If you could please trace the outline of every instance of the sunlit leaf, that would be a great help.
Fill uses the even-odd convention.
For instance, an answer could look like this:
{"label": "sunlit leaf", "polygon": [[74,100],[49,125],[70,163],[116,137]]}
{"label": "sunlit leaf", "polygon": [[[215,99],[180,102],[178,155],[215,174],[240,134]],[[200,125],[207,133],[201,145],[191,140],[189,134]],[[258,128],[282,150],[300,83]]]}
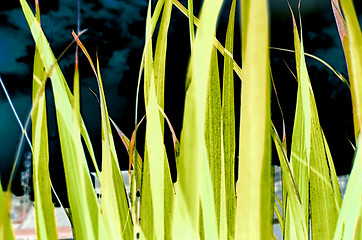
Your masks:
{"label": "sunlit leaf", "polygon": [[121,237],[127,239],[132,239],[133,235],[133,225],[131,220],[131,216],[129,211],[128,200],[125,190],[124,183],[121,174],[115,149],[111,127],[104,93],[102,80],[100,72],[99,63],[97,58],[97,70],[94,69],[94,65],[87,51],[75,33],[73,32],[73,36],[77,42],[78,45],[82,50],[88,59],[91,66],[95,72],[98,84],[100,96],[99,99],[101,111],[102,139],[102,170],[100,182],[101,182],[101,192],[102,196],[101,201],[101,208],[106,226],[110,234],[115,238]]}
{"label": "sunlit leaf", "polygon": [[242,40],[243,78],[241,94],[241,119],[240,123],[238,180],[236,190],[237,198],[235,239],[269,239],[272,234],[272,216],[271,161],[270,128],[270,90],[269,67],[269,37],[268,20],[267,1],[262,0],[258,1],[242,1]]}
{"label": "sunlit leaf", "polygon": [[361,239],[362,211],[362,173],[362,142],[360,138],[361,134],[357,142],[357,147],[356,152],[354,158],[354,162],[353,166],[348,182],[338,221],[333,239]]}
{"label": "sunlit leaf", "polygon": [[[351,94],[353,105],[353,114],[355,138],[356,140],[362,123],[362,114],[361,110],[362,102],[362,83],[361,79],[362,73],[362,36],[361,31],[356,13],[354,7],[352,0],[331,0],[332,7],[343,48],[346,60],[348,72],[351,88]],[[343,11],[344,19],[342,13]]]}
{"label": "sunlit leaf", "polygon": [[222,186],[222,178],[224,175],[224,168],[222,152],[221,117],[221,101],[220,82],[218,65],[217,50],[213,48],[211,59],[210,74],[210,79],[208,85],[206,110],[205,125],[205,138],[208,160],[210,171],[211,176],[214,199],[217,228],[220,237],[220,216],[222,213],[220,212],[221,204],[225,203],[225,199],[221,203],[221,188],[226,186]]}
{"label": "sunlit leaf", "polygon": [[[291,162],[293,173],[300,196],[304,217],[304,222],[308,230],[309,214],[309,208],[311,212],[311,233],[313,238],[320,239],[330,239],[333,235],[338,215],[337,197],[333,191],[330,175],[330,169],[327,162],[326,155],[327,142],[323,140],[323,135],[319,120],[318,113],[306,66],[304,53],[303,38],[299,39],[299,35],[293,14],[294,39],[296,62],[298,85],[297,102],[291,149]],[[334,164],[331,160],[329,163]],[[286,226],[289,227],[288,221]]]}
{"label": "sunlit leaf", "polygon": [[[36,233],[38,239],[54,239],[58,238],[54,208],[52,200],[51,187],[51,182],[49,172],[49,157],[48,140],[47,117],[45,91],[45,85],[47,78],[39,52],[36,45],[33,72],[33,92],[32,100],[33,104],[32,115],[32,149],[33,171],[34,204],[35,217]],[[36,0],[36,19],[40,24],[40,14],[38,2]]]}
{"label": "sunlit leaf", "polygon": [[63,75],[51,50],[44,34],[25,0],[20,0],[23,11],[31,31],[46,71],[51,79],[56,109],[56,113],[62,154],[66,180],[67,184],[68,194],[69,201],[72,213],[72,221],[74,225],[74,233],[77,238],[93,239],[109,235],[106,231],[104,223],[101,216],[97,198],[93,188],[80,136],[80,127],[72,124],[75,119],[71,101],[69,98],[70,93]]}
{"label": "sunlit leaf", "polygon": [[207,153],[205,142],[205,118],[207,94],[207,86],[209,78],[210,61],[217,17],[221,6],[222,1],[204,1],[201,13],[200,23],[196,35],[191,55],[189,72],[188,76],[193,77],[186,93],[184,117],[180,144],[181,142],[180,160],[178,166],[178,181],[175,187],[176,197],[174,212],[174,226],[173,239],[195,239],[199,234],[199,221],[200,211],[199,204],[201,200],[204,224],[204,230],[206,239],[213,239],[217,237],[215,210],[211,182],[211,178],[208,166]]}
{"label": "sunlit leaf", "polygon": [[222,208],[221,215],[226,211],[226,217],[227,235],[229,239],[233,238],[235,231],[235,210],[236,206],[235,187],[235,144],[236,140],[235,127],[234,93],[233,51],[234,47],[234,33],[235,15],[236,1],[233,0],[231,6],[226,38],[224,60],[223,80],[222,103],[222,138],[224,161],[222,171],[222,182],[225,186],[225,190],[224,197],[221,198],[221,204],[226,203],[225,208]]}

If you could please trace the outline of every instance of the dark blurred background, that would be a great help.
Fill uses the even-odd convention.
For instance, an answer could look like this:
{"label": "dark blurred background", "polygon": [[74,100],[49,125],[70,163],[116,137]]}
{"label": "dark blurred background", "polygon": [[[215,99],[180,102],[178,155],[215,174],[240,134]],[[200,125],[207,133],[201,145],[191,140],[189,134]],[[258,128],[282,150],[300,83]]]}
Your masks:
{"label": "dark blurred background", "polygon": [[[99,57],[103,82],[110,116],[127,136],[131,137],[134,126],[135,100],[138,74],[144,41],[145,19],[148,0],[80,0],[80,29],[89,29],[80,37],[94,61],[97,51]],[[34,43],[22,12],[18,1],[8,1],[0,6],[0,74],[23,124],[31,107],[32,69],[34,50]],[[317,61],[307,57],[308,68],[317,104],[320,120],[332,153],[338,174],[345,174],[349,173],[354,152],[349,140],[354,143],[351,100],[349,90],[331,71]],[[179,138],[182,125],[185,77],[190,49],[187,18],[182,15],[179,10],[173,7],[168,43],[166,71],[165,111]],[[347,77],[345,61],[329,0],[302,0],[301,13],[305,51],[322,58]],[[72,40],[71,31],[77,29],[77,0],[57,0],[51,1],[39,0],[40,4],[42,26],[55,55],[59,56]],[[291,71],[295,73],[295,61],[292,53],[275,50],[270,51],[273,77],[286,124],[288,147],[290,147],[296,102],[297,83]],[[81,103],[81,111],[92,141],[98,163],[101,164],[100,114],[98,102],[88,88],[98,93],[96,81],[86,58],[80,53]],[[0,96],[0,176],[3,188],[6,188],[21,134],[19,127],[2,90]],[[55,188],[62,200],[66,202],[63,168],[51,89],[50,80],[46,88],[48,117],[51,179]],[[270,0],[270,13],[271,47],[293,49],[293,33],[291,16],[286,0]],[[29,170],[29,147],[24,144],[13,185],[14,194],[22,195],[24,191],[24,171]],[[73,45],[59,62],[68,83],[71,88],[74,71],[74,59],[75,45]],[[231,0],[226,0],[218,23],[217,36],[223,45]],[[121,169],[128,169],[128,155],[115,131],[114,138]],[[280,134],[282,134],[282,120],[274,92],[272,98],[272,118]],[[175,168],[171,136],[165,127],[165,141],[172,171],[175,173]],[[240,35],[235,32],[235,60],[241,64],[240,49]],[[144,123],[138,134],[138,151],[143,152]],[[144,114],[143,98],[141,89],[138,121]],[[362,20],[361,5],[357,0],[355,4],[360,21]],[[297,17],[298,0],[289,1]],[[235,93],[240,94],[240,80],[235,77]],[[197,15],[202,1],[195,1],[195,14]],[[237,25],[236,31],[240,30],[240,14],[236,16]],[[273,153],[273,163],[278,164],[277,156]],[[239,119],[239,108],[235,115]],[[34,4],[32,0],[29,4],[34,8]],[[187,1],[181,1],[185,6]],[[240,102],[237,96],[236,103]]]}

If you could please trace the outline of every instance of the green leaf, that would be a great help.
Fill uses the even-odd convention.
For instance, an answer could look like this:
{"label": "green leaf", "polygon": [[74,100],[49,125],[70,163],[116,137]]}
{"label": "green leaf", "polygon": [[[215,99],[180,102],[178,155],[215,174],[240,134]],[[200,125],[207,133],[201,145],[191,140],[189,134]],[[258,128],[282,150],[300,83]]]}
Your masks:
{"label": "green leaf", "polygon": [[11,222],[11,213],[12,197],[12,193],[9,191],[4,192],[2,188],[1,179],[0,180],[0,239],[2,239],[15,240],[15,236],[13,226]]}
{"label": "green leaf", "polygon": [[[33,92],[32,100],[33,104],[32,109],[32,140],[33,174],[34,202],[35,221],[37,238],[40,239],[58,239],[55,215],[51,191],[51,182],[49,172],[49,159],[48,140],[47,117],[45,91],[45,85],[48,77],[45,73],[43,64],[38,50],[36,45],[33,72]],[[40,15],[38,2],[36,2],[36,12],[37,20],[40,24]]]}
{"label": "green leaf", "polygon": [[102,215],[108,229],[108,231],[114,231],[114,238],[119,238],[120,235],[122,239],[133,239],[133,224],[129,209],[128,200],[125,189],[125,186],[121,174],[116,153],[108,112],[106,104],[102,81],[100,72],[98,58],[97,61],[97,67],[98,83],[100,95],[102,131],[102,162],[101,185],[101,195],[102,193],[101,203]]}
{"label": "green leaf", "polygon": [[[123,143],[125,146],[131,160],[129,163],[130,164],[129,169],[129,174],[135,175],[135,183],[137,187],[137,190],[140,190],[141,186],[142,178],[142,161],[141,157],[135,147],[134,141],[132,145],[132,140],[131,138],[131,142],[125,135],[111,118],[110,117],[110,121],[116,130]],[[133,140],[137,130],[137,129],[144,118],[143,117],[136,127],[132,135]],[[133,167],[134,171],[131,173],[131,164]],[[132,152],[134,152],[134,156],[132,156]]]}
{"label": "green leaf", "polygon": [[[355,134],[355,139],[357,139],[362,122],[362,114],[361,110],[362,102],[362,82],[360,78],[362,75],[362,36],[361,31],[356,13],[353,4],[352,0],[332,0],[332,6],[338,29],[343,48],[345,55],[348,71],[351,88],[351,94],[353,105],[353,115]],[[341,4],[341,9],[340,9],[339,5],[339,1]],[[344,17],[343,18],[341,10],[342,9]]]}
{"label": "green leaf", "polygon": [[172,225],[173,189],[171,178],[165,147],[163,143],[163,117],[159,110],[163,111],[164,97],[164,82],[167,34],[169,24],[172,5],[170,1],[166,1],[164,5],[164,10],[159,31],[156,47],[155,60],[153,62],[152,52],[151,23],[159,16],[155,15],[151,19],[151,1],[149,4],[146,23],[146,40],[144,52],[144,68],[145,72],[144,89],[145,94],[146,116],[147,120],[146,131],[145,154],[144,158],[140,213],[142,219],[140,224],[145,237],[149,239],[171,239]]}
{"label": "green leaf", "polygon": [[238,179],[236,191],[237,197],[236,222],[235,239],[269,239],[272,234],[272,216],[271,161],[270,128],[270,95],[269,62],[269,38],[267,1],[261,0],[257,1],[242,1],[242,40],[243,78],[241,94],[241,114],[239,144],[239,162]]}
{"label": "green leaf", "polygon": [[205,139],[208,157],[208,162],[211,176],[214,200],[218,234],[220,237],[220,215],[222,214],[220,211],[221,204],[226,202],[221,202],[221,189],[226,187],[221,185],[222,177],[222,173],[224,176],[224,165],[222,162],[222,150],[221,143],[222,145],[221,126],[221,101],[220,84],[218,64],[217,51],[214,47],[213,49],[211,58],[210,77],[208,85],[207,100],[205,123]]}
{"label": "green leaf", "polygon": [[72,107],[72,101],[70,92],[63,75],[51,50],[44,34],[39,24],[36,20],[31,10],[25,0],[20,0],[23,11],[31,31],[46,71],[49,75],[51,79],[53,89],[60,140],[62,154],[67,184],[68,196],[72,214],[72,221],[74,224],[75,236],[80,239],[92,239],[108,237],[108,235],[100,211],[97,198],[93,188],[80,136],[80,127],[72,122],[76,120]]}
{"label": "green leaf", "polygon": [[[309,214],[309,203],[310,201],[311,219],[311,233],[313,238],[318,239],[331,239],[333,235],[338,215],[337,197],[332,187],[330,175],[330,169],[327,162],[326,155],[327,144],[323,137],[322,129],[319,122],[318,113],[306,66],[304,54],[303,40],[299,40],[298,30],[293,16],[294,37],[298,86],[297,102],[291,149],[291,163],[297,187],[300,194],[303,211],[306,225],[306,229],[308,229]],[[329,164],[334,164],[330,160]],[[331,169],[335,168],[332,165]]]}
{"label": "green leaf", "polygon": [[226,217],[227,235],[228,239],[232,239],[235,233],[235,211],[236,207],[235,184],[235,144],[236,140],[235,133],[235,121],[234,98],[234,75],[233,68],[234,64],[233,56],[234,34],[235,13],[236,1],[233,0],[231,7],[226,37],[224,60],[222,104],[222,133],[224,166],[222,171],[224,171],[222,178],[226,179],[221,183],[225,185],[225,197],[222,198],[226,203],[224,211],[226,211]]}
{"label": "green leaf", "polygon": [[[175,0],[173,0],[173,4],[186,16],[189,17],[189,12],[179,1]],[[221,44],[216,38],[214,35],[214,37],[213,44],[223,56],[226,54],[225,49]],[[239,77],[241,80],[242,78],[242,70],[239,66],[234,60],[233,63],[234,70]],[[198,27],[199,25],[199,21],[200,21],[197,17],[193,16],[193,19],[194,25]],[[186,86],[188,86],[187,83]]]}
{"label": "green leaf", "polygon": [[348,182],[337,224],[335,231],[334,238],[335,240],[340,239],[361,239],[361,233],[362,225],[361,221],[362,217],[362,173],[362,142],[359,135],[357,143],[357,147],[356,152],[354,158],[354,162],[353,166]]}
{"label": "green leaf", "polygon": [[132,239],[133,235],[133,225],[131,220],[131,216],[129,211],[128,200],[125,189],[119,166],[113,139],[113,137],[104,93],[102,80],[100,72],[99,63],[97,58],[97,70],[95,70],[94,65],[86,49],[73,30],[73,35],[78,45],[82,50],[88,59],[91,66],[96,76],[98,84],[100,96],[101,119],[102,131],[102,161],[101,186],[101,192],[102,196],[101,201],[101,208],[103,217],[109,232],[115,238],[121,237],[127,239]]}
{"label": "green leaf", "polygon": [[[304,52],[304,55],[312,58],[316,60],[324,65],[332,71],[349,89],[350,87],[350,85],[347,79],[338,71],[334,68],[328,63],[324,60],[312,54],[311,54]],[[274,47],[270,47],[270,49],[283,51],[286,52],[294,53],[295,51],[293,50],[281,48]]]}
{"label": "green leaf", "polygon": [[[207,86],[209,78],[210,63],[217,17],[221,6],[222,1],[204,1],[201,13],[200,22],[192,50],[188,77],[192,78],[186,94],[183,124],[181,135],[181,142],[180,158],[177,171],[178,175],[178,181],[175,187],[176,194],[174,208],[174,226],[173,239],[197,239],[199,234],[199,229],[204,229],[205,235],[205,239],[213,239],[217,238],[217,233],[215,211],[212,189],[212,185],[210,173],[208,165],[207,152],[205,140],[205,118],[207,99]],[[200,200],[202,205],[204,228],[199,227],[200,206],[199,206]]]}
{"label": "green leaf", "polygon": [[284,222],[280,225],[284,226],[283,236],[286,238],[291,238],[292,232],[295,239],[308,239],[308,232],[305,221],[304,213],[302,210],[301,200],[299,192],[297,188],[291,167],[289,163],[285,149],[282,142],[279,137],[274,126],[272,126],[272,130],[271,134],[275,144],[280,162],[280,165],[283,179],[282,180],[283,186],[286,190],[285,196],[288,195],[288,202],[283,194],[284,199],[282,200],[288,204],[283,203]]}

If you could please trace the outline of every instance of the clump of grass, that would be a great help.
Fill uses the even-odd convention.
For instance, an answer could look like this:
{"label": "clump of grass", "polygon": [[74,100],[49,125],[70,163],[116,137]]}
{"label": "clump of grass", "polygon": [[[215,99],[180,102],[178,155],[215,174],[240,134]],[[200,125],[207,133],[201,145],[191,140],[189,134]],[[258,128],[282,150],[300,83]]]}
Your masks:
{"label": "clump of grass", "polygon": [[[361,141],[357,141],[354,163],[344,200],[342,201],[332,158],[320,122],[305,60],[301,19],[299,31],[292,11],[298,89],[291,152],[287,152],[284,135],[281,141],[271,121],[270,112],[270,82],[268,11],[267,2],[262,0],[242,1],[242,54],[243,64],[240,68],[233,58],[234,44],[234,24],[236,0],[232,0],[224,48],[215,37],[216,22],[223,1],[204,1],[199,19],[193,15],[193,1],[189,0],[187,9],[176,0],[158,0],[152,13],[150,0],[147,12],[144,48],[138,81],[140,86],[143,78],[146,130],[144,157],[139,155],[136,148],[137,112],[136,106],[135,131],[130,141],[108,115],[98,58],[95,65],[81,39],[81,32],[72,34],[76,44],[75,66],[73,94],[69,88],[40,25],[39,5],[37,1],[35,16],[25,0],[19,0],[35,42],[32,120],[32,140],[36,230],[38,239],[57,239],[56,223],[51,197],[51,184],[48,167],[47,114],[44,87],[48,77],[52,84],[74,236],[78,239],[135,239],[139,234],[142,239],[275,239],[272,229],[273,211],[277,216],[285,239],[308,239],[311,231],[311,237],[317,239],[361,239],[362,175]],[[186,84],[185,108],[180,142],[178,141],[164,110],[164,92],[166,64],[167,35],[174,5],[189,18],[191,52]],[[355,136],[357,140],[362,119],[360,115],[362,90],[358,80],[362,70],[361,33],[352,2],[347,0],[332,0],[332,5],[347,61],[353,105]],[[98,99],[101,111],[102,153],[102,166],[98,169],[87,130],[80,113],[78,55],[79,49],[85,54],[95,75],[98,86]],[[115,149],[111,124],[115,127],[129,152],[131,193],[127,196],[122,178]],[[0,190],[0,235],[15,240],[9,214],[11,202],[10,191]],[[172,183],[164,141],[164,118],[173,133],[178,179],[176,183]],[[282,171],[283,195],[282,201],[274,195],[271,160],[271,138],[276,146]],[[100,182],[102,198],[99,203],[91,182],[85,155],[86,151],[90,153]],[[234,89],[234,70],[242,82],[242,90],[236,97],[241,99],[241,122],[235,122]],[[221,80],[219,72],[217,50],[223,55],[224,63]],[[234,162],[237,153],[239,180],[235,183]],[[235,131],[235,123],[240,125],[239,136]],[[239,153],[234,152],[237,139],[239,143]],[[137,192],[140,192],[140,207],[137,203]],[[277,204],[281,206],[282,212],[278,211]],[[160,29],[154,32],[157,23]],[[83,149],[82,138],[86,144]]]}

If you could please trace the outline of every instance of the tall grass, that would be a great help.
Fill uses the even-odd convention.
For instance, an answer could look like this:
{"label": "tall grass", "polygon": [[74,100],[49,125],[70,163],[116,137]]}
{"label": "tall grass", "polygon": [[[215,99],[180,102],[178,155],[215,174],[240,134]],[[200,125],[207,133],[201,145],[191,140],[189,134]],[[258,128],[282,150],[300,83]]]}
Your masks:
{"label": "tall grass", "polygon": [[[232,0],[224,48],[215,37],[215,29],[223,0],[204,1],[199,18],[193,15],[193,1],[189,0],[187,9],[176,0],[158,0],[153,12],[149,1],[145,30],[145,42],[138,82],[139,88],[143,79],[144,101],[146,112],[146,131],[144,156],[139,155],[136,148],[137,113],[138,97],[136,107],[135,131],[130,141],[108,115],[98,58],[95,65],[81,39],[82,32],[72,33],[76,45],[74,83],[72,94],[40,25],[39,5],[37,0],[35,16],[25,0],[19,0],[35,42],[33,89],[32,126],[33,176],[36,231],[37,239],[57,239],[57,229],[51,197],[52,190],[48,167],[49,160],[45,87],[47,79],[51,81],[54,97],[74,237],[78,239],[136,239],[139,232],[141,239],[274,239],[272,217],[276,214],[285,239],[362,239],[362,170],[361,143],[359,136],[361,118],[362,35],[351,0],[331,1],[347,62],[353,106],[355,137],[357,141],[353,167],[343,203],[331,154],[321,126],[305,59],[301,19],[297,21],[291,11],[298,85],[291,151],[287,152],[284,138],[280,138],[271,121],[270,107],[271,99],[269,52],[269,24],[267,0],[241,1],[242,33],[234,32],[236,0]],[[167,44],[171,13],[175,10],[184,13],[189,22],[191,52],[186,78],[186,92],[182,131],[179,143],[164,110],[164,94]],[[97,80],[101,113],[102,151],[102,166],[97,166],[90,139],[80,113],[78,57],[78,51],[82,51],[87,58]],[[127,196],[118,163],[113,137],[112,124],[128,149],[130,165],[131,192]],[[0,189],[0,236],[4,239],[15,239],[10,219],[11,192]],[[271,139],[276,146],[282,172],[283,199],[278,199],[274,194],[271,160]],[[165,119],[173,134],[178,178],[176,183],[172,183],[168,159],[164,143]],[[86,159],[86,151],[90,154],[100,182],[102,196],[99,202],[92,184]],[[242,34],[241,52],[243,63],[240,68],[233,58],[235,34]],[[241,99],[241,122],[236,122],[234,101],[235,97]],[[242,91],[234,97],[234,81],[242,81]],[[224,66],[220,75],[218,50],[222,54]],[[238,178],[236,183],[234,168],[236,158],[238,162]],[[138,209],[136,192],[140,191],[140,205]],[[241,125],[239,135],[235,130],[235,124]],[[239,153],[234,151],[239,141]],[[234,80],[234,70],[238,77]],[[155,34],[157,23],[159,27]]]}

